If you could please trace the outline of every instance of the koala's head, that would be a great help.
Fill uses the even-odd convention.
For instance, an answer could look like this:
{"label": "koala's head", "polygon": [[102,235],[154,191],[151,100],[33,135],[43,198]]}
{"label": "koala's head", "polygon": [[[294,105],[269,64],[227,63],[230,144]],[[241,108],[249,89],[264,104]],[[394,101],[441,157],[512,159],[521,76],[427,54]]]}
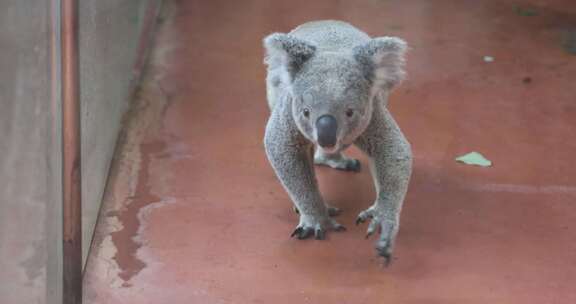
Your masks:
{"label": "koala's head", "polygon": [[292,98],[292,114],[297,126],[304,136],[328,153],[334,153],[351,144],[365,130],[371,119],[374,97],[390,90],[404,78],[403,64],[406,44],[403,40],[393,37],[375,38],[346,52],[333,52],[321,51],[311,43],[287,34],[276,33],[267,37],[264,42],[267,53],[266,62],[274,78],[272,82],[281,85],[289,91]]}

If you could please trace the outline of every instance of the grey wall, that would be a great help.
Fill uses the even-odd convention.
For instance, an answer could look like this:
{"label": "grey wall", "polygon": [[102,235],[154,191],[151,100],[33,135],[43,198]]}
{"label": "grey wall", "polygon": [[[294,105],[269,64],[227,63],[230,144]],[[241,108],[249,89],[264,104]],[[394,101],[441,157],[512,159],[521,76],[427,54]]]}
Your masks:
{"label": "grey wall", "polygon": [[50,2],[39,0],[1,0],[0,5],[0,303],[45,303],[47,299],[57,300],[60,296],[58,283],[61,279],[60,252],[61,237],[60,214],[59,115],[59,103],[51,103],[49,24]]}
{"label": "grey wall", "polygon": [[[89,1],[80,1],[80,42],[82,121],[83,210],[83,239],[88,241],[92,237],[109,168],[120,127],[121,117],[128,107],[133,68],[136,59],[140,30],[148,2],[157,0],[91,0]],[[83,259],[85,262],[89,246],[88,242],[83,242]]]}
{"label": "grey wall", "polygon": [[[50,13],[57,11],[47,0],[1,0],[0,5],[0,303],[12,304],[61,303],[61,173],[60,100],[58,94],[58,82],[52,82],[51,47]],[[84,258],[88,250],[116,141],[121,125],[121,117],[129,105],[129,94],[133,77],[132,69],[135,59],[146,5],[154,0],[85,0],[80,2],[82,129]]]}

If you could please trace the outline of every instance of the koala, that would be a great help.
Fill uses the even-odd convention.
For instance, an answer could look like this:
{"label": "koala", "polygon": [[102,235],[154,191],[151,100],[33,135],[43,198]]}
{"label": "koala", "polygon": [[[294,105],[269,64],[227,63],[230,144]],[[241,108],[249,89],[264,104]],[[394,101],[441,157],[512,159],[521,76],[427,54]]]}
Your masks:
{"label": "koala", "polygon": [[356,225],[368,221],[367,238],[379,229],[380,235],[375,248],[389,265],[399,227],[400,214],[412,171],[412,160],[411,147],[386,107],[389,92],[405,78],[404,66],[407,44],[398,37],[383,37],[373,38],[351,25],[341,21],[325,20],[305,23],[288,33],[272,33],[263,40],[266,56],[264,61],[267,66],[267,100],[271,112],[265,129],[264,144],[267,157],[278,178],[293,202],[301,218],[291,237],[325,239],[327,231],[342,231],[346,229],[332,217],[340,210],[327,204],[319,191],[313,164],[328,166],[339,170],[360,171],[360,162],[345,155],[343,151],[353,144],[367,155],[377,194],[373,205],[358,214]]}

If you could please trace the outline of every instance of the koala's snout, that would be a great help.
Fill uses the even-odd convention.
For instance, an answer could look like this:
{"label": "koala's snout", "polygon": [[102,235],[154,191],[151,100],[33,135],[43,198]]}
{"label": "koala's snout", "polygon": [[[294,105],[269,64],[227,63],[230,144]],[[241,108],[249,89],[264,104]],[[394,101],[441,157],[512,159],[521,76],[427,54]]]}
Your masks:
{"label": "koala's snout", "polygon": [[328,148],[335,146],[337,141],[337,134],[338,124],[336,118],[330,115],[323,115],[317,119],[316,124],[317,139],[318,143],[321,147]]}

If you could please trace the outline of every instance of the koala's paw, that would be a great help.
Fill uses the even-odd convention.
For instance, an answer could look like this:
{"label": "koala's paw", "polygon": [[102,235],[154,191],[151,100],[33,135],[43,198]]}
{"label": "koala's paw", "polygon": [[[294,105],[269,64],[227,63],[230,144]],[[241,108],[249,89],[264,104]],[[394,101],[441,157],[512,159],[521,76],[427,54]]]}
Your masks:
{"label": "koala's paw", "polygon": [[323,155],[318,155],[318,153],[315,157],[314,162],[315,164],[320,165],[327,166],[339,170],[357,172],[361,171],[361,165],[359,160],[351,158],[345,157],[343,154],[337,157],[333,157],[329,158]]}
{"label": "koala's paw", "polygon": [[344,162],[332,168],[345,171],[360,172],[361,168],[361,164],[359,160],[355,159],[346,159]]}
{"label": "koala's paw", "polygon": [[398,220],[391,220],[387,218],[380,212],[378,212],[378,208],[373,206],[368,209],[361,212],[356,219],[356,226],[369,220],[366,238],[369,238],[378,229],[380,233],[380,237],[375,246],[377,253],[385,259],[385,266],[389,265],[391,261],[394,243],[398,229]]}
{"label": "koala's paw", "polygon": [[291,235],[291,237],[295,237],[295,236],[299,239],[306,239],[312,236],[318,240],[322,240],[326,238],[326,232],[331,230],[336,231],[345,231],[346,229],[344,226],[338,223],[333,219],[328,216],[311,216],[301,215],[299,224],[296,228]]}
{"label": "koala's paw", "polygon": [[[340,214],[341,213],[341,209],[333,206],[327,205],[326,204],[327,211],[328,209],[328,214],[331,216],[336,216]],[[299,211],[297,207],[295,206],[293,206],[293,211],[298,214],[299,214]]]}

